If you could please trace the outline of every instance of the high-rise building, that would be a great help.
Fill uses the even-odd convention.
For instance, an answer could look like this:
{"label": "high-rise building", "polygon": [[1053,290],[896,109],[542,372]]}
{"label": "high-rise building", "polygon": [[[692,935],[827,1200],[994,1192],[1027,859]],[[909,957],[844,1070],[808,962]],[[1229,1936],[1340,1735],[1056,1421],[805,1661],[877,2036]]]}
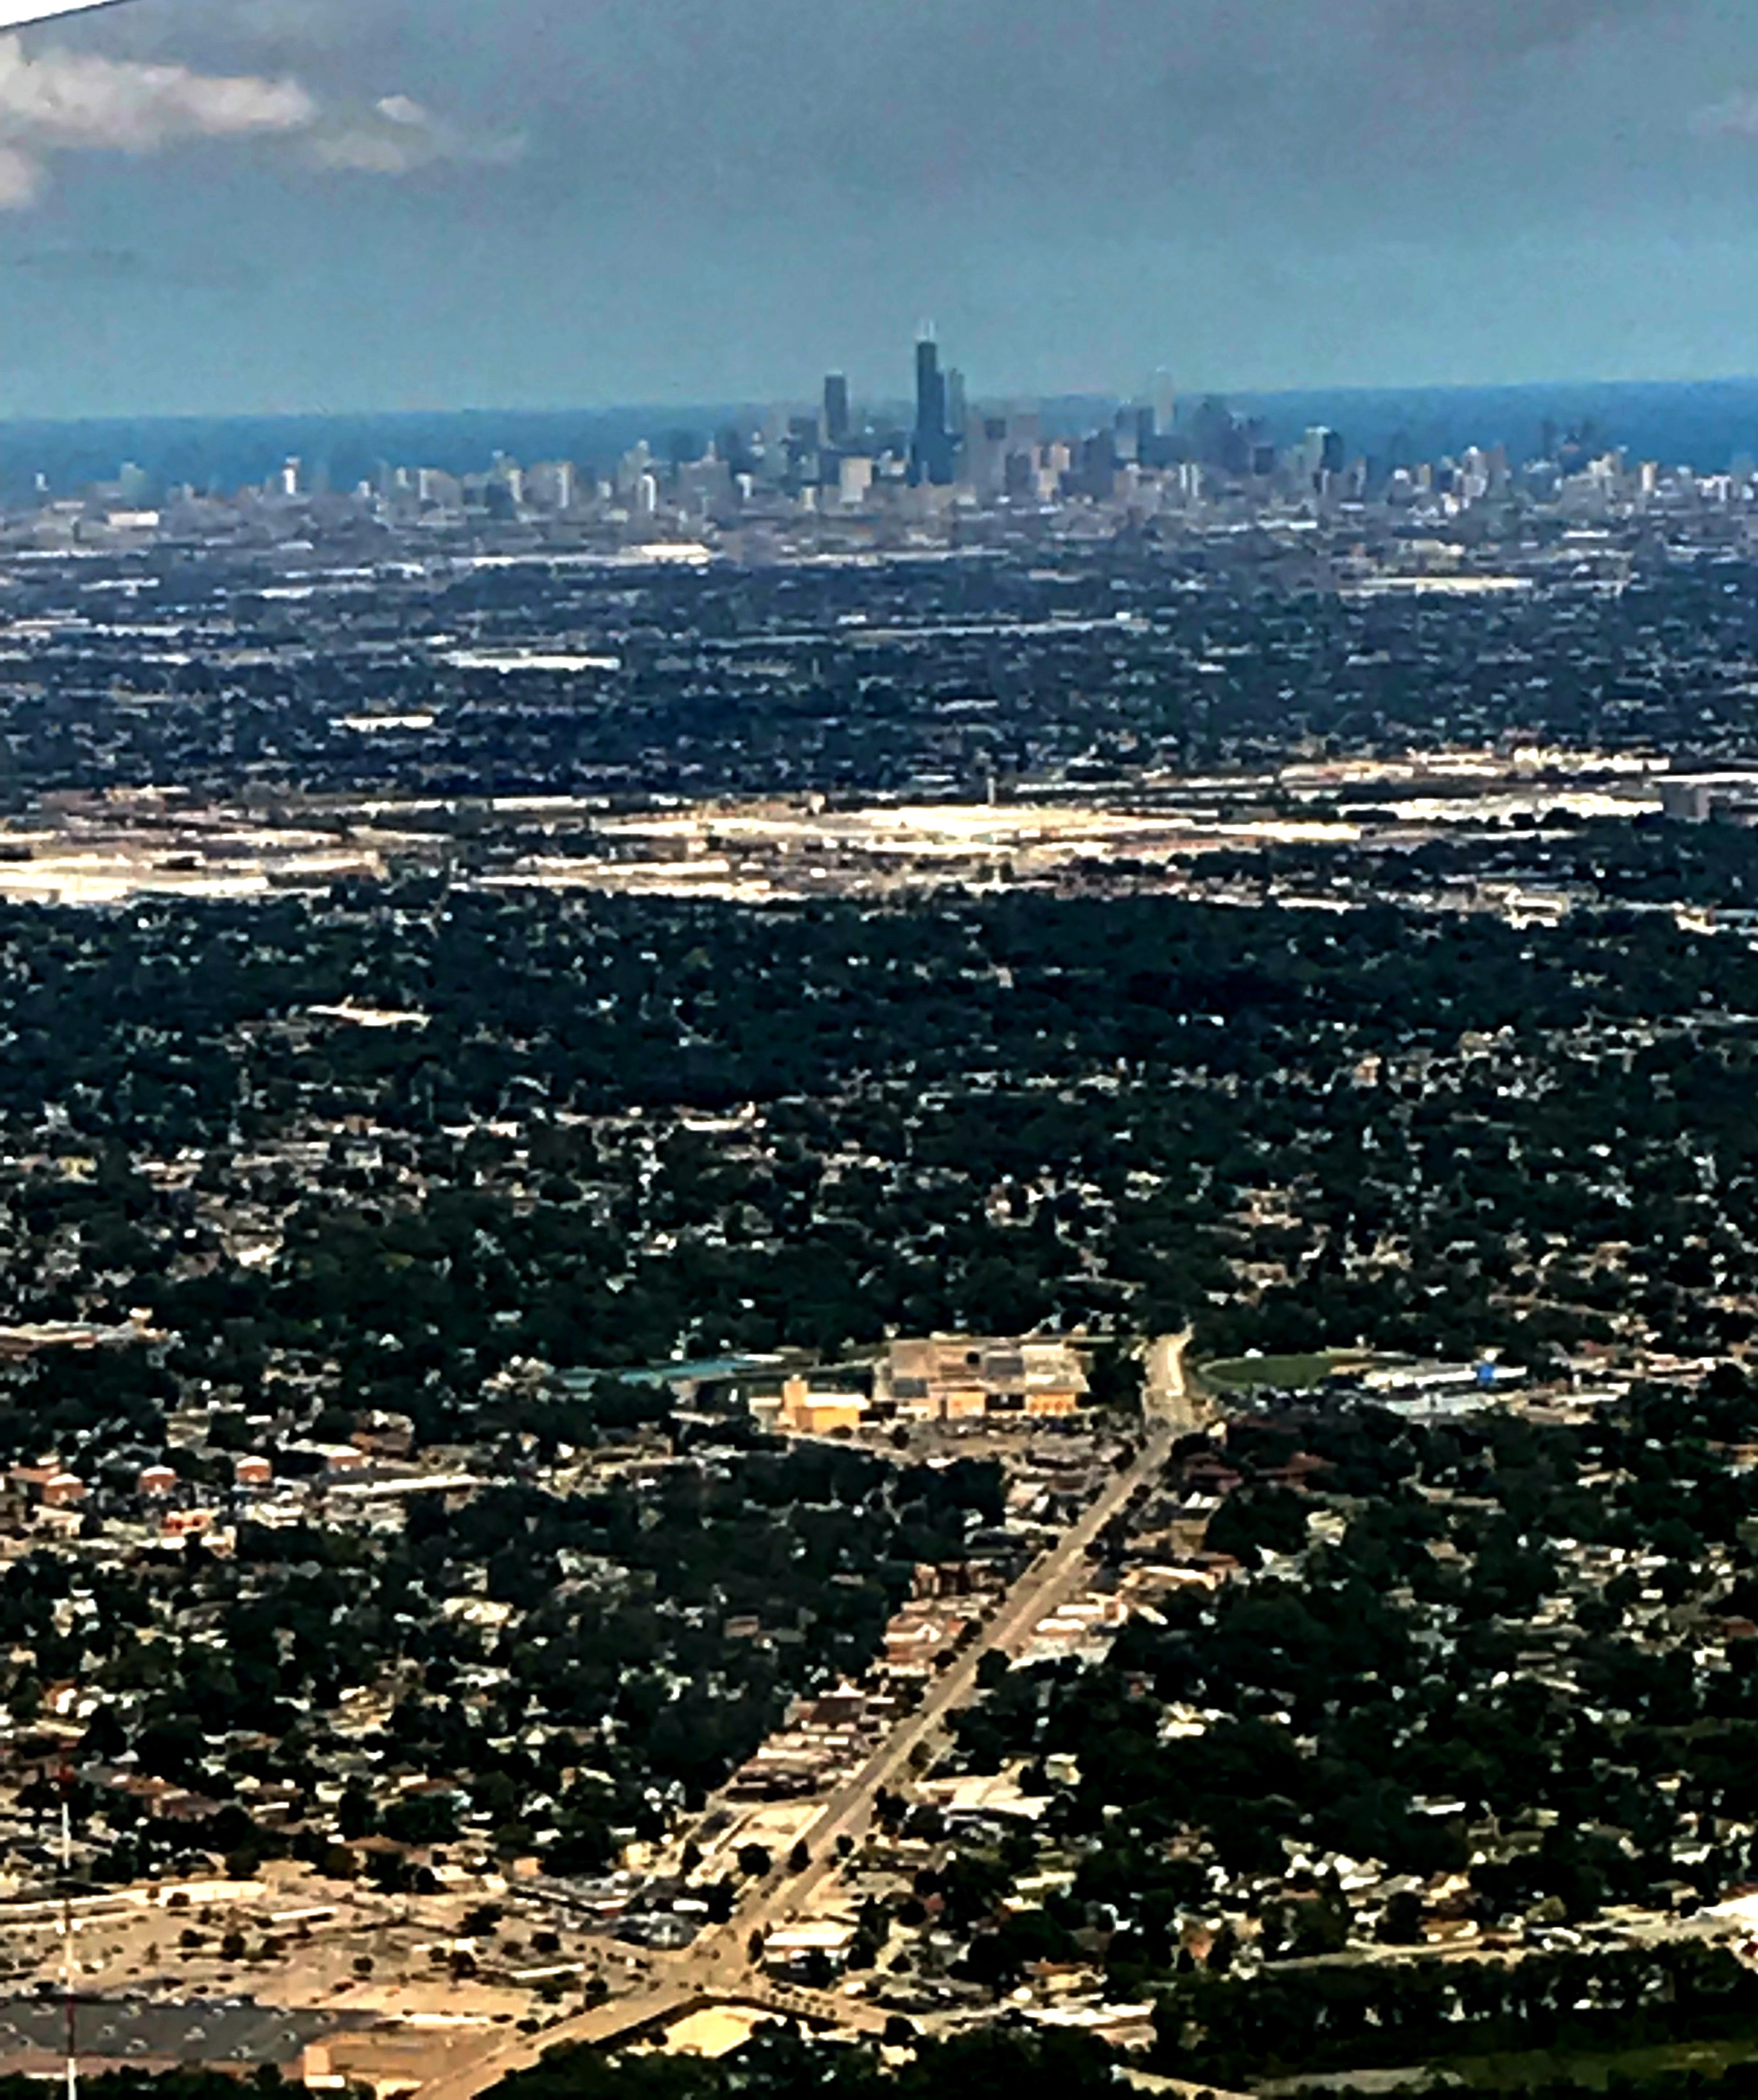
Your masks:
{"label": "high-rise building", "polygon": [[1344,441],[1342,434],[1324,426],[1310,426],[1298,450],[1299,471],[1308,484],[1316,487],[1324,475],[1342,473],[1345,462]]}
{"label": "high-rise building", "polygon": [[1006,492],[1010,427],[1006,417],[989,416],[973,417],[967,424],[964,452],[959,465],[963,479],[984,501],[996,501]]}
{"label": "high-rise building", "polygon": [[952,480],[953,448],[948,432],[948,380],[940,368],[938,346],[930,329],[925,327],[916,345],[916,409],[910,457],[910,478],[913,483],[927,482],[944,485]]}
{"label": "high-rise building", "polygon": [[965,434],[968,417],[965,376],[961,369],[952,368],[947,371],[945,381],[945,417],[947,431],[955,442],[962,440]]}
{"label": "high-rise building", "polygon": [[1114,431],[1100,430],[1082,442],[1077,479],[1080,492],[1099,501],[1109,501],[1115,492],[1119,461]]}
{"label": "high-rise building", "polygon": [[939,366],[938,346],[932,334],[925,332],[916,344],[916,401],[915,433],[920,439],[943,435],[945,425],[945,385]]}
{"label": "high-rise building", "polygon": [[874,462],[863,454],[843,457],[838,464],[837,476],[838,500],[844,507],[856,508],[866,500],[874,479]]}
{"label": "high-rise building", "polygon": [[576,470],[571,461],[543,461],[533,466],[525,478],[525,493],[535,507],[545,511],[566,514],[575,507],[576,492]]}
{"label": "high-rise building", "polygon": [[1194,457],[1200,463],[1224,468],[1239,435],[1239,424],[1224,401],[1217,396],[1205,397],[1196,411],[1191,426],[1191,448]]}
{"label": "high-rise building", "polygon": [[847,443],[851,432],[849,387],[846,375],[834,372],[826,376],[823,389],[822,433],[824,443],[838,448]]}
{"label": "high-rise building", "polygon": [[1170,437],[1174,430],[1176,412],[1176,399],[1170,372],[1162,366],[1153,375],[1151,400],[1154,419],[1154,435],[1161,437]]}
{"label": "high-rise building", "polygon": [[649,475],[654,456],[645,439],[641,439],[619,461],[615,479],[618,496],[627,500],[637,495],[643,479]]}

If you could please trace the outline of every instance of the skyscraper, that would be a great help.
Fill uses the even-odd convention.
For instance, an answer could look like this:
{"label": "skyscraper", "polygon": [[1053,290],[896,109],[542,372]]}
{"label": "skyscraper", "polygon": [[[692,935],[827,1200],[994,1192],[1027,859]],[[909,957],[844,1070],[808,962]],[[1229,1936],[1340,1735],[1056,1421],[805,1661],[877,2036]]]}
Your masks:
{"label": "skyscraper", "polygon": [[1154,416],[1155,435],[1170,439],[1174,427],[1176,412],[1176,398],[1170,371],[1161,367],[1154,373],[1152,387],[1152,404]]}
{"label": "skyscraper", "polygon": [[1343,462],[1343,441],[1340,434],[1324,426],[1315,425],[1308,428],[1298,449],[1298,465],[1300,474],[1307,485],[1316,487],[1325,474],[1340,471]]}
{"label": "skyscraper", "polygon": [[847,443],[851,430],[849,392],[848,377],[838,372],[826,376],[823,390],[822,435],[825,443],[835,448]]}
{"label": "skyscraper", "polygon": [[952,450],[947,428],[947,382],[939,364],[938,347],[931,331],[926,325],[916,345],[916,413],[911,450],[910,479],[914,484],[926,481],[943,485],[952,479]]}
{"label": "skyscraper", "polygon": [[916,435],[920,440],[943,435],[945,421],[945,385],[940,369],[937,344],[930,333],[924,332],[916,344]]}

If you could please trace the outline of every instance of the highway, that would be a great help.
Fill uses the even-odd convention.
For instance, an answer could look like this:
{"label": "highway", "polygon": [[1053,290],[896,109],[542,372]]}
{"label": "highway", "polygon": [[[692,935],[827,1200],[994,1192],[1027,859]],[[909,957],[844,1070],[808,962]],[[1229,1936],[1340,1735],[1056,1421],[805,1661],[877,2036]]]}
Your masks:
{"label": "highway", "polygon": [[[729,1922],[704,1932],[686,1951],[656,1957],[656,1978],[642,1990],[574,2016],[535,2036],[497,2036],[485,2051],[447,2069],[421,2089],[421,2100],[469,2100],[554,2046],[574,2043],[602,2044],[711,2001],[772,2001],[775,1994],[754,1972],[748,1947],[753,1933],[767,1935],[802,1913],[840,1869],[836,1841],[864,1834],[879,1793],[906,1779],[917,1748],[934,1743],[949,1717],[975,1696],[980,1658],[989,1648],[1016,1657],[1038,1627],[1085,1578],[1087,1551],[1139,1492],[1146,1492],[1164,1469],[1176,1438],[1198,1426],[1196,1405],[1183,1375],[1183,1335],[1154,1343],[1148,1356],[1148,1433],[1126,1468],[1113,1472],[1073,1524],[1021,1574],[985,1622],[981,1636],[939,1672],[915,1711],[903,1718],[854,1771],[831,1791],[801,1835],[810,1858],[797,1873],[782,1863],[747,1892]],[[871,2022],[872,2007],[801,1993],[790,2002],[826,2018],[837,2010],[851,2023]]]}

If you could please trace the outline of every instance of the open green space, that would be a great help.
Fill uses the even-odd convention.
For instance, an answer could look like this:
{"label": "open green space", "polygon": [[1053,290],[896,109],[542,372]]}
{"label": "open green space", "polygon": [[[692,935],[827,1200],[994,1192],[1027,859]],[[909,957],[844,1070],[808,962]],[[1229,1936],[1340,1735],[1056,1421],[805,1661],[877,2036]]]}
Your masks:
{"label": "open green space", "polygon": [[1319,1385],[1338,1371],[1366,1367],[1377,1360],[1370,1354],[1356,1349],[1237,1357],[1202,1365],[1200,1375],[1209,1386],[1221,1391],[1241,1391],[1258,1386],[1298,1390]]}
{"label": "open green space", "polygon": [[1758,2036],[1749,2032],[1734,2037],[1659,2044],[1622,2050],[1540,2050],[1493,2054],[1449,2059],[1431,2067],[1434,2084],[1468,2092],[1517,2093],[1562,2085],[1604,2091],[1615,2081],[1620,2089],[1644,2087],[1694,2071],[1705,2079],[1719,2080],[1734,2066],[1752,2062],[1758,2055]]}

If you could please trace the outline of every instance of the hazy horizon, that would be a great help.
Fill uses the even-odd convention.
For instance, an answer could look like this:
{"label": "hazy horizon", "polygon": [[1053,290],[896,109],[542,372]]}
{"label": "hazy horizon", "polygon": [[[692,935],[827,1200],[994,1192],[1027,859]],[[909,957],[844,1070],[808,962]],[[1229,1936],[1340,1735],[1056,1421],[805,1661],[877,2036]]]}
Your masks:
{"label": "hazy horizon", "polygon": [[[343,488],[370,474],[381,458],[463,472],[482,469],[498,448],[528,461],[564,457],[607,465],[641,437],[661,446],[676,430],[707,438],[729,417],[751,421],[770,404],[668,402],[531,409],[507,407],[453,411],[0,421],[0,492],[22,496],[39,470],[62,492],[111,477],[127,458],[162,481],[227,489],[266,479],[294,452]],[[1708,382],[1594,383],[1509,387],[1309,389],[1227,396],[1235,410],[1263,420],[1274,442],[1290,443],[1315,421],[1340,429],[1351,454],[1383,457],[1394,447],[1434,459],[1473,444],[1504,443],[1518,456],[1532,456],[1546,421],[1564,433],[1592,421],[1596,445],[1624,448],[1630,455],[1721,472],[1742,455],[1758,456],[1758,377]],[[1078,435],[1105,418],[1117,395],[1088,394],[1045,397],[1039,408],[1046,434]],[[1183,396],[1187,413],[1201,396]]]}
{"label": "hazy horizon", "polygon": [[[657,393],[649,397],[435,400],[397,405],[367,401],[310,407],[83,412],[41,414],[0,410],[0,429],[186,423],[275,421],[349,422],[514,417],[597,417],[807,411],[818,405],[823,375],[797,391],[710,398]],[[1324,399],[1364,400],[1639,394],[1658,391],[1696,395],[1758,387],[1758,362],[1752,370],[1682,377],[1656,373],[1618,377],[1578,373],[1558,377],[1492,377],[1466,381],[1400,380],[1303,384],[1263,388],[1225,383],[1180,385],[1175,393],[1181,415],[1205,399],[1218,399],[1242,410]],[[1149,399],[1149,387],[1094,386],[1046,392],[1001,386],[970,389],[972,408],[1066,408],[1070,412]],[[908,417],[914,411],[906,387],[853,389],[851,400],[862,411]]]}

